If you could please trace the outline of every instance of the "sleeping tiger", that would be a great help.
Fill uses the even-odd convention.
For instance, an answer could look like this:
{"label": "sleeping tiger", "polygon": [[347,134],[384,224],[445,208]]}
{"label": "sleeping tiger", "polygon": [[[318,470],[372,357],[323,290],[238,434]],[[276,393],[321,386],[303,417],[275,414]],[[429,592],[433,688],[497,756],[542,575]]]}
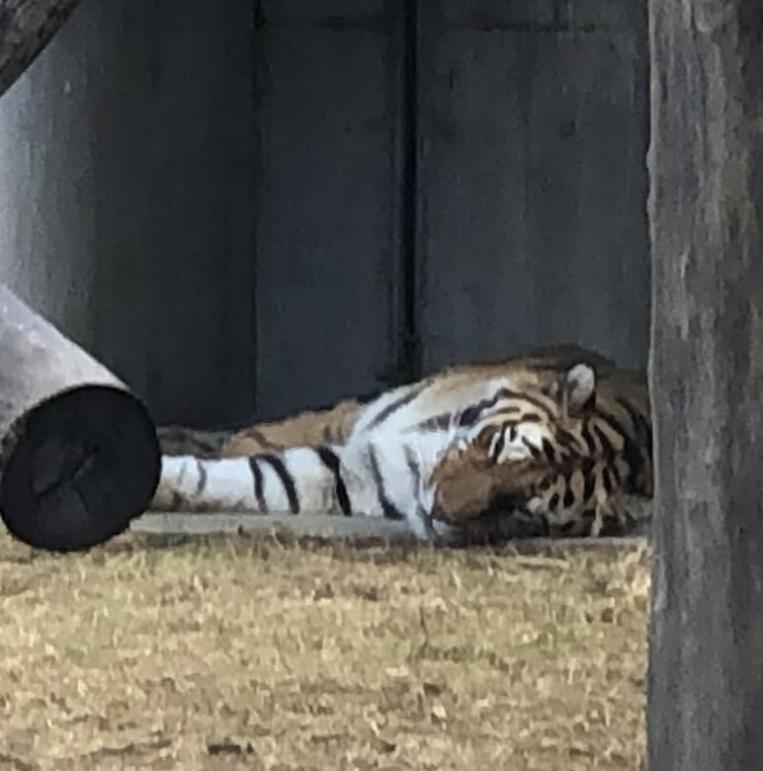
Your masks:
{"label": "sleeping tiger", "polygon": [[532,535],[598,535],[626,533],[637,524],[625,501],[630,496],[652,497],[652,445],[648,393],[644,376],[617,368],[609,360],[589,350],[569,345],[537,350],[501,363],[454,367],[420,381],[386,391],[369,402],[343,401],[333,408],[243,430],[224,441],[218,457],[163,456],[161,480],[151,507],[156,510],[279,512],[327,512],[404,520],[413,533],[423,539],[450,542],[468,535],[512,537]]}

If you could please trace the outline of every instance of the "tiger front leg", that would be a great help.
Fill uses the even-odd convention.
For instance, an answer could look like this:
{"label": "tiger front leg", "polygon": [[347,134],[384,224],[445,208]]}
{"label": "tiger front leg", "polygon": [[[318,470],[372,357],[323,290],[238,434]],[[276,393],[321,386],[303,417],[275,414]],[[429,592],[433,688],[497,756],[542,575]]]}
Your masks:
{"label": "tiger front leg", "polygon": [[448,454],[434,467],[427,482],[431,498],[430,512],[433,519],[457,525],[477,518],[490,507],[494,490],[494,476],[482,453],[473,450],[455,451]]}
{"label": "tiger front leg", "polygon": [[435,518],[456,523],[467,522],[500,508],[506,517],[515,513],[537,495],[539,486],[548,472],[548,460],[540,449],[545,442],[543,429],[535,421],[526,421],[523,426],[501,413],[487,418],[454,441],[451,447],[435,466],[428,482],[435,490],[433,511]]}
{"label": "tiger front leg", "polygon": [[448,452],[435,466],[429,477],[428,483],[433,499],[431,508],[434,519],[456,525],[471,522],[494,510],[499,501],[507,516],[530,499],[542,474],[542,469],[532,461],[516,461],[504,463],[497,463],[493,454],[495,441],[484,443],[461,443]]}

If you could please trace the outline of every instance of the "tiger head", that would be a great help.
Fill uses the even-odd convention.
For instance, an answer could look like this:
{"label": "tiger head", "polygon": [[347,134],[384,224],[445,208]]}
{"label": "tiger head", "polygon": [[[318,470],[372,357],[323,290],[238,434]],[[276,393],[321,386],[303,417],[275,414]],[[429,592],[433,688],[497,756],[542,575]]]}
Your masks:
{"label": "tiger head", "polygon": [[531,369],[523,373],[512,373],[511,382],[521,382],[521,388],[500,389],[489,408],[474,418],[473,426],[468,424],[430,474],[428,485],[433,494],[433,517],[453,523],[480,517],[497,499],[523,502],[528,500],[551,469],[574,463],[589,452],[582,431],[585,418],[596,408],[597,378],[595,368],[587,363],[577,363],[561,371],[552,367]]}

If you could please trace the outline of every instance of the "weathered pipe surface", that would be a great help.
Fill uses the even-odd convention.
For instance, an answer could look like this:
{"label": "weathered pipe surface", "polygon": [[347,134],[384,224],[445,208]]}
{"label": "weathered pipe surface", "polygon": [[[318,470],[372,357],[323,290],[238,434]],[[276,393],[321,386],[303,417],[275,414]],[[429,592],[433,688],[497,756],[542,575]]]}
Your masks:
{"label": "weathered pipe surface", "polygon": [[34,547],[62,551],[85,549],[103,542],[129,527],[130,520],[144,512],[159,482],[160,452],[155,427],[145,406],[111,373],[0,284],[0,435],[2,439],[0,489],[0,515],[11,533],[20,540]]}

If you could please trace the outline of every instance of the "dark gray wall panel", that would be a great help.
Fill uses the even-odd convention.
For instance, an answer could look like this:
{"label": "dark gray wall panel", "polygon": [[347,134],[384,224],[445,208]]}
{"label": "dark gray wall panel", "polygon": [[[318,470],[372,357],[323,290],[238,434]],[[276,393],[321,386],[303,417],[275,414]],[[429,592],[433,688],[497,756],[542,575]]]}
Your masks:
{"label": "dark gray wall panel", "polygon": [[300,406],[328,403],[343,395],[373,390],[380,385],[376,375],[391,365],[396,355],[398,318],[400,190],[400,56],[401,2],[315,2],[261,2],[256,36],[259,151],[256,200],[257,342],[257,405],[260,416],[277,415]]}
{"label": "dark gray wall panel", "polygon": [[0,102],[0,160],[3,170],[0,216],[0,276],[147,398],[158,420],[212,424],[239,421],[253,413],[252,227],[252,51],[253,5],[247,0],[210,3],[205,0],[87,0],[38,61]]}
{"label": "dark gray wall panel", "polygon": [[81,45],[82,35],[90,32],[94,10],[86,4],[78,9],[32,66],[0,100],[0,279],[78,342],[92,351],[95,338],[94,278],[96,259],[93,207],[96,181],[93,167],[89,101],[95,88],[91,82],[90,59]]}
{"label": "dark gray wall panel", "polygon": [[[410,315],[411,215],[417,215],[414,307],[425,371],[450,362],[502,355],[518,345],[571,339],[596,346],[627,363],[644,363],[647,348],[649,263],[645,209],[647,121],[646,19],[643,4],[626,0],[435,0],[419,4],[418,86],[406,102],[411,37],[404,35],[406,4],[403,0],[160,0],[87,0],[27,74],[0,101],[0,278],[146,396],[158,419],[210,427],[271,416],[381,387],[406,364],[405,318]],[[417,126],[419,165],[412,175],[410,133]]]}
{"label": "dark gray wall panel", "polygon": [[647,190],[645,159],[648,138],[646,34],[645,7],[627,0],[606,3],[574,2],[502,3],[449,1],[430,5],[421,20],[420,149],[420,325],[426,370],[450,361],[499,356],[519,345],[573,340],[596,347],[626,364],[645,364],[648,347],[649,307],[649,256],[645,206]]}

